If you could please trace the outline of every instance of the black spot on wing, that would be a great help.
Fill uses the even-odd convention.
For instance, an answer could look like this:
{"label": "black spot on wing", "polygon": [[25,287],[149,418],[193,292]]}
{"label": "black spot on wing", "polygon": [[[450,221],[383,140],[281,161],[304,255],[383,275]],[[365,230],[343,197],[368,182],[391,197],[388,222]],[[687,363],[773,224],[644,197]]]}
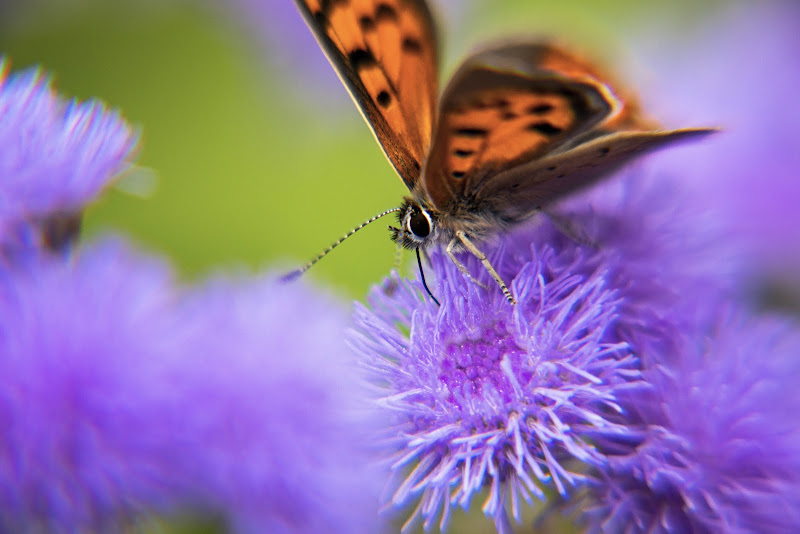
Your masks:
{"label": "black spot on wing", "polygon": [[602,147],[599,151],[600,155],[603,156],[604,156],[610,153],[611,149],[608,147]]}
{"label": "black spot on wing", "polygon": [[465,176],[465,172],[461,171],[452,171],[451,174],[452,177],[457,179],[461,179]]}
{"label": "black spot on wing", "polygon": [[327,17],[329,16],[332,10],[338,6],[347,6],[350,0],[321,0],[320,4],[321,8],[321,12]]}
{"label": "black spot on wing", "polygon": [[554,106],[548,103],[543,103],[539,104],[535,104],[530,106],[526,110],[528,114],[541,115],[548,113],[554,109]]}
{"label": "black spot on wing", "polygon": [[364,15],[359,18],[359,25],[362,31],[366,33],[375,29],[375,22],[370,16]]}
{"label": "black spot on wing", "polygon": [[528,125],[526,129],[530,131],[540,133],[547,136],[553,136],[562,133],[562,129],[548,122],[540,121],[542,122],[535,122]]}
{"label": "black spot on wing", "polygon": [[370,50],[360,48],[352,51],[348,54],[349,61],[353,69],[357,72],[363,69],[373,67],[377,65],[377,62],[375,57]]}
{"label": "black spot on wing", "polygon": [[488,135],[488,130],[480,128],[457,128],[454,132],[455,135],[474,138],[477,137],[484,137]]}
{"label": "black spot on wing", "polygon": [[397,12],[394,7],[390,5],[385,3],[381,3],[376,7],[375,16],[375,22],[389,21],[396,22],[398,21],[398,16]]}
{"label": "black spot on wing", "polygon": [[402,44],[402,50],[405,52],[418,55],[422,53],[422,46],[419,40],[412,37],[404,37]]}
{"label": "black spot on wing", "polygon": [[468,157],[474,154],[474,150],[459,149],[455,149],[453,153],[457,156],[460,157]]}
{"label": "black spot on wing", "polygon": [[376,100],[380,106],[386,108],[391,104],[392,98],[390,94],[384,90],[377,95]]}
{"label": "black spot on wing", "polygon": [[501,118],[506,121],[511,120],[518,118],[518,115],[515,113],[510,111],[506,111],[501,114]]}

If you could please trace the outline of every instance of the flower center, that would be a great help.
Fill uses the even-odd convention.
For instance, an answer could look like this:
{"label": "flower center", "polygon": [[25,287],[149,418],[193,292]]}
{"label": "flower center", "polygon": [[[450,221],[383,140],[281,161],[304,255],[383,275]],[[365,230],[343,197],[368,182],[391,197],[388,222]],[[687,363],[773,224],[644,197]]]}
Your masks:
{"label": "flower center", "polygon": [[476,335],[465,338],[451,340],[446,343],[438,377],[451,393],[447,400],[463,408],[463,403],[477,397],[485,397],[488,388],[496,392],[505,403],[514,398],[514,390],[506,372],[501,365],[505,357],[510,364],[505,368],[510,369],[518,383],[527,383],[531,377],[530,371],[520,369],[520,361],[524,352],[509,333],[504,321],[499,321],[483,329]]}

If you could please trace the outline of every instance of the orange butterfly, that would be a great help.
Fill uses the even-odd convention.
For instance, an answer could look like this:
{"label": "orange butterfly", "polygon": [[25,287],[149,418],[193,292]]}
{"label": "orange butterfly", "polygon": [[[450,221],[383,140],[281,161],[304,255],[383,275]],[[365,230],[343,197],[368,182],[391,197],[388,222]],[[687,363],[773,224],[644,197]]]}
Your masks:
{"label": "orange butterfly", "polygon": [[624,102],[596,73],[590,65],[551,45],[538,42],[496,45],[466,59],[445,88],[437,106],[437,42],[433,18],[424,0],[295,0],[309,26],[366,119],[385,154],[411,193],[398,208],[384,212],[361,224],[291,276],[301,274],[353,233],[388,213],[398,212],[400,228],[393,229],[392,239],[404,247],[416,250],[420,269],[419,249],[435,244],[445,245],[447,254],[463,273],[475,281],[454,253],[468,250],[480,260],[511,304],[516,303],[507,286],[477,245],[529,217],[556,201],[603,178],[634,157],[676,141],[703,136],[715,130],[706,128],[661,130],[641,117],[634,102]]}

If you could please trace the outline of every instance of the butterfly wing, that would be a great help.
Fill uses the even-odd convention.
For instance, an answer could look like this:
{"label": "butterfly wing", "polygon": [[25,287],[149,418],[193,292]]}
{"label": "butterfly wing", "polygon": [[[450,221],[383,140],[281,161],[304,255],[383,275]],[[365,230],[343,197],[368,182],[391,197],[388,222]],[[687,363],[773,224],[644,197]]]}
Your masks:
{"label": "butterfly wing", "polygon": [[511,223],[524,220],[537,210],[559,200],[575,191],[589,186],[617,170],[636,157],[674,143],[705,137],[717,130],[706,128],[689,128],[667,131],[623,131],[600,135],[567,150],[538,158],[495,175],[474,192],[474,203]]}
{"label": "butterfly wing", "polygon": [[424,0],[295,0],[298,6],[323,49],[367,121],[387,157],[410,190],[419,180],[421,166],[429,147],[436,110],[437,86],[437,51],[435,26],[430,12]]}
{"label": "butterfly wing", "polygon": [[423,174],[424,194],[436,208],[443,212],[458,199],[463,199],[471,192],[478,190],[486,180],[506,170],[554,151],[612,117],[621,115],[622,104],[605,84],[600,83],[584,64],[556,48],[544,43],[499,45],[470,57],[457,71],[442,96],[433,144]]}

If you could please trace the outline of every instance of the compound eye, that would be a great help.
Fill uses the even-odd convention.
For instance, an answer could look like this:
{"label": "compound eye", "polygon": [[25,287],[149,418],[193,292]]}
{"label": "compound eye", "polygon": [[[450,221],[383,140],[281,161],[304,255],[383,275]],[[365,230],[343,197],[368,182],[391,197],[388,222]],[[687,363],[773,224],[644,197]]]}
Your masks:
{"label": "compound eye", "polygon": [[408,223],[408,228],[416,237],[425,238],[430,234],[431,228],[431,221],[427,214],[423,212],[415,212],[411,214]]}

